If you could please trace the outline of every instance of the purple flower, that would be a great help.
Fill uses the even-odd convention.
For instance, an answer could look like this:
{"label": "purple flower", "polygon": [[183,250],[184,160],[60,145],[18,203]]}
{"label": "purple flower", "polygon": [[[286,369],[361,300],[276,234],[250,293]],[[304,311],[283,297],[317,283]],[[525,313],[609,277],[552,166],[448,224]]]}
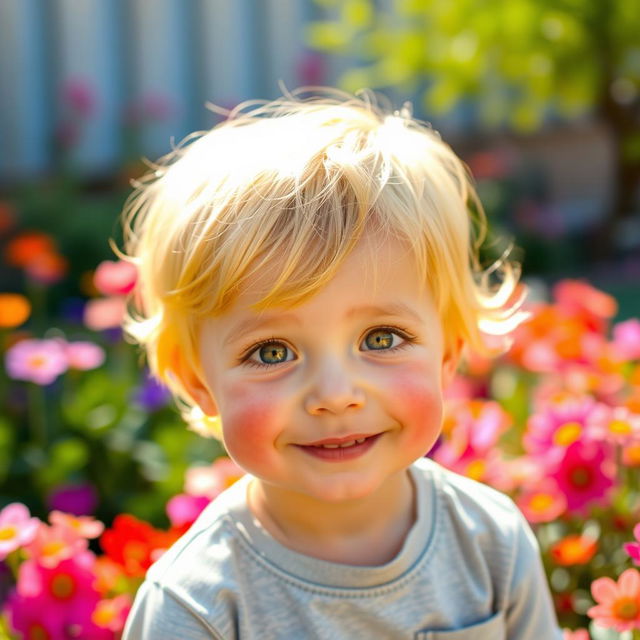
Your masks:
{"label": "purple flower", "polygon": [[165,406],[168,402],[171,396],[167,388],[147,373],[144,382],[137,390],[134,397],[136,402],[148,411],[155,411]]}
{"label": "purple flower", "polygon": [[47,502],[50,510],[56,510],[77,516],[90,515],[94,513],[98,503],[98,499],[95,489],[90,485],[64,485],[58,487],[49,494]]}
{"label": "purple flower", "polygon": [[54,382],[56,378],[68,369],[69,364],[64,347],[64,343],[58,340],[47,339],[43,340],[33,339],[25,339],[12,346],[7,352],[5,358],[6,369],[9,376],[15,379],[31,381],[41,385],[48,385]]}

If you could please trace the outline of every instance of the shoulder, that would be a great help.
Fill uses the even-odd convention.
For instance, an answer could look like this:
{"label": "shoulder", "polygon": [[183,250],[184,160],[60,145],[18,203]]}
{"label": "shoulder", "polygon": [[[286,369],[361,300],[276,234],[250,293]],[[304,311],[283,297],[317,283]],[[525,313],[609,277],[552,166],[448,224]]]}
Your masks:
{"label": "shoulder", "polygon": [[209,504],[194,524],[147,572],[145,582],[136,598],[134,610],[144,611],[144,616],[161,621],[170,618],[188,619],[207,629],[210,635],[205,637],[233,637],[232,629],[236,615],[236,594],[242,571],[242,563],[237,561],[245,544],[231,516],[232,509],[242,508],[243,480]]}
{"label": "shoulder", "polygon": [[527,550],[530,556],[535,557],[539,554],[537,542],[528,524],[510,497],[486,485],[446,469],[430,459],[425,458],[415,463],[414,468],[432,484],[435,490],[438,528],[448,536],[453,536],[461,547],[480,549],[495,563],[506,570],[510,569],[515,559],[516,549]]}

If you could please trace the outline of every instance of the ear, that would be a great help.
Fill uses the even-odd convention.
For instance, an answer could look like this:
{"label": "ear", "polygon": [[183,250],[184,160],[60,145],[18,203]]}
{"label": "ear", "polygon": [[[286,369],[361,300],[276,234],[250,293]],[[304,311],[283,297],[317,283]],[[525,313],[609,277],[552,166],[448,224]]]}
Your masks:
{"label": "ear", "polygon": [[457,338],[447,347],[443,357],[442,368],[442,387],[445,388],[449,386],[453,380],[458,366],[464,344],[463,340],[461,338]]}
{"label": "ear", "polygon": [[200,408],[205,415],[213,417],[219,414],[218,410],[214,397],[204,381],[198,373],[185,360],[178,347],[173,350],[171,357],[171,369],[173,374],[184,389]]}

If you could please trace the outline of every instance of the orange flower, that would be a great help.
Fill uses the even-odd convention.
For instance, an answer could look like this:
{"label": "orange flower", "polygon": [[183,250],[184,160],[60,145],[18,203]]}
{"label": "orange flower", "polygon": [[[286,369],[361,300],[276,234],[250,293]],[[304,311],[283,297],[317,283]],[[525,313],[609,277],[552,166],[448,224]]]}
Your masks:
{"label": "orange flower", "polygon": [[31,306],[27,298],[20,294],[4,293],[0,295],[0,328],[13,328],[21,325],[27,320],[31,312]]}
{"label": "orange flower", "polygon": [[590,561],[597,551],[597,544],[596,540],[585,536],[577,535],[569,535],[552,545],[550,552],[553,559],[556,564],[562,566],[568,566],[580,564],[585,564]]}
{"label": "orange flower", "polygon": [[29,264],[25,266],[25,270],[31,278],[45,284],[51,284],[62,279],[68,270],[68,261],[56,251],[51,251],[39,255],[32,260]]}
{"label": "orange flower", "polygon": [[55,245],[53,239],[48,235],[43,232],[25,232],[15,237],[8,244],[5,250],[5,258],[8,264],[18,267],[26,267],[42,255],[55,252]]}

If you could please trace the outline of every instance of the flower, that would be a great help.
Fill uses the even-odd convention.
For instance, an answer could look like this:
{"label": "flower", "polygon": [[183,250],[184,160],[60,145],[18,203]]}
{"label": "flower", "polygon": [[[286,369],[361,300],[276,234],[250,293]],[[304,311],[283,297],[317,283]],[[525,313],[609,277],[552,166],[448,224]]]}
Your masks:
{"label": "flower", "polygon": [[615,324],[612,331],[613,341],[613,346],[617,354],[622,358],[626,360],[633,360],[640,359],[640,320],[634,318],[629,320]]}
{"label": "flower", "polygon": [[15,379],[31,381],[41,385],[47,385],[53,383],[57,377],[66,371],[68,367],[68,361],[64,349],[58,340],[47,339],[43,340],[33,339],[25,339],[17,343],[7,350],[5,357],[5,363],[8,375]]}
{"label": "flower", "polygon": [[85,341],[77,341],[64,344],[64,349],[67,357],[69,368],[81,370],[89,370],[99,367],[105,361],[105,352],[101,347],[91,342]]}
{"label": "flower", "polygon": [[110,297],[91,300],[86,303],[84,310],[84,324],[91,330],[97,331],[119,327],[122,323],[126,310],[126,300],[122,297]]}
{"label": "flower", "polygon": [[90,539],[99,537],[104,532],[104,524],[92,517],[86,516],[77,517],[55,510],[49,514],[49,522],[54,526],[66,527],[77,533],[78,536]]}
{"label": "flower", "polygon": [[564,457],[555,472],[549,475],[555,479],[560,489],[567,499],[567,509],[578,514],[584,514],[588,507],[594,504],[606,504],[611,489],[615,486],[616,468],[615,463],[611,457],[609,448],[601,443],[593,442],[583,443],[577,442],[569,446]]}
{"label": "flower", "polygon": [[606,321],[614,316],[617,312],[618,306],[616,300],[610,295],[595,288],[586,282],[579,280],[565,279],[556,284],[553,289],[553,295],[559,307],[578,317],[593,331],[602,333],[606,327]]}
{"label": "flower", "polygon": [[567,629],[563,629],[563,640],[590,640],[589,632],[585,629],[579,629],[574,631]]}
{"label": "flower", "polygon": [[72,111],[75,116],[86,118],[92,115],[96,107],[96,96],[94,91],[90,85],[84,79],[78,78],[74,78],[69,80],[63,88],[63,100],[65,105]]}
{"label": "flower", "polygon": [[550,551],[551,556],[556,564],[560,566],[568,566],[588,563],[593,557],[597,550],[597,540],[581,535],[568,535],[563,538],[551,546]]}
{"label": "flower", "polygon": [[190,467],[185,474],[185,481],[184,488],[187,494],[194,496],[205,496],[210,500],[214,498],[241,478],[245,473],[232,459],[223,456],[216,459],[211,465],[203,466],[199,465]]}
{"label": "flower", "polygon": [[75,528],[60,524],[49,526],[44,523],[40,522],[34,539],[25,547],[31,557],[44,567],[53,568],[63,561],[87,549],[88,544],[86,538],[83,538]]}
{"label": "flower", "polygon": [[107,556],[123,568],[127,575],[133,577],[143,577],[153,562],[159,558],[162,554],[179,535],[154,529],[151,525],[128,514],[119,514],[114,520],[112,528],[105,531],[100,540],[101,545]]}
{"label": "flower", "polygon": [[171,397],[171,395],[168,389],[146,371],[143,383],[136,390],[134,394],[134,398],[136,402],[148,411],[155,411],[165,406]]}
{"label": "flower", "polygon": [[83,485],[61,485],[52,491],[47,500],[49,509],[57,510],[78,516],[88,515],[94,512],[97,506],[98,498],[94,487],[88,484]]}
{"label": "flower", "polygon": [[526,430],[523,440],[525,450],[531,455],[544,460],[546,466],[550,467],[560,461],[565,454],[568,447],[582,439],[589,423],[595,420],[603,420],[604,416],[608,416],[608,408],[599,404],[590,396],[561,396],[558,400],[548,399],[545,405],[528,418]]}
{"label": "flower", "polygon": [[533,483],[529,486],[523,487],[523,491],[516,501],[518,506],[528,521],[532,523],[536,523],[549,522],[557,518],[566,511],[567,505],[567,501],[565,496],[560,490],[556,482],[550,478],[544,478],[542,481]]}
{"label": "flower", "polygon": [[634,527],[633,534],[637,542],[628,543],[624,543],[623,548],[626,552],[631,558],[636,565],[640,566],[640,522]]}
{"label": "flower", "polygon": [[107,599],[99,601],[91,617],[92,622],[97,626],[103,628],[116,632],[121,631],[124,627],[127,616],[131,608],[131,597],[127,594],[121,594],[111,599]]}
{"label": "flower", "polygon": [[21,294],[7,293],[2,293],[0,296],[0,328],[13,328],[21,325],[29,318],[31,311],[31,305],[27,298]]}
{"label": "flower", "polygon": [[590,608],[587,613],[599,626],[612,628],[621,633],[628,630],[640,629],[640,572],[636,569],[631,568],[624,571],[620,576],[617,582],[608,577],[597,578],[591,585],[591,590],[593,597],[598,604]]}
{"label": "flower", "polygon": [[170,499],[166,506],[166,511],[172,526],[185,530],[194,522],[211,500],[205,496],[195,496],[187,494],[178,494]]}
{"label": "flower", "polygon": [[137,276],[137,269],[132,263],[124,261],[111,261],[107,260],[100,263],[96,269],[94,274],[93,281],[96,288],[101,294],[108,296],[116,296],[125,295],[131,292],[136,284]]}
{"label": "flower", "polygon": [[21,503],[11,503],[0,511],[0,560],[3,560],[13,551],[22,546],[29,544],[35,537],[40,521],[36,518],[32,518],[28,508]]}
{"label": "flower", "polygon": [[[99,640],[113,640],[113,632],[97,625],[93,622],[92,617],[97,608],[101,598],[100,593],[94,587],[93,567],[95,563],[95,555],[87,550],[62,561],[55,567],[45,567],[33,560],[28,560],[21,565],[16,591],[10,600],[9,607],[10,618],[15,629],[21,631],[24,622],[41,626],[50,635],[33,635],[25,637],[47,638],[65,640],[71,637]],[[30,611],[37,611],[40,615],[34,617]]]}
{"label": "flower", "polygon": [[52,238],[45,233],[33,231],[28,231],[20,234],[11,240],[7,245],[5,251],[5,260],[9,265],[22,268],[26,267],[41,256],[47,254],[52,253],[56,251],[55,244]]}
{"label": "flower", "polygon": [[62,279],[68,270],[68,261],[63,256],[53,250],[52,252],[44,253],[35,258],[25,267],[25,271],[32,279],[44,284],[52,284]]}

